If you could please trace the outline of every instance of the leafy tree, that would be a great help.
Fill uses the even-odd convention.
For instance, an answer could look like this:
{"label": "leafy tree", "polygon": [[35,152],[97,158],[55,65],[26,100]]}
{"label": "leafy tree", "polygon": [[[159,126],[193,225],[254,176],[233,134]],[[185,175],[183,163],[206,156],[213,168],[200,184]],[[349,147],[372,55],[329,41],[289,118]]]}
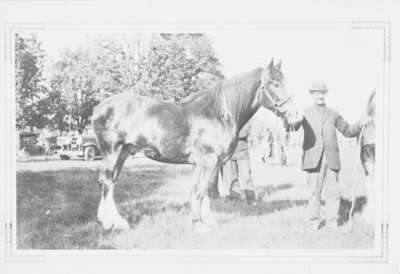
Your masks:
{"label": "leafy tree", "polygon": [[67,49],[62,52],[59,59],[53,64],[50,86],[50,107],[53,114],[51,121],[52,127],[60,129],[76,129],[81,132],[90,122],[93,107],[104,98],[128,90],[144,95],[166,100],[178,101],[192,93],[209,87],[218,79],[224,77],[219,70],[220,65],[209,40],[202,34],[155,34],[148,40],[141,40],[140,36],[135,35],[130,37],[122,35],[106,36],[99,36],[80,47],[75,49]]}
{"label": "leafy tree", "polygon": [[58,130],[59,132],[68,131],[70,126],[68,118],[68,103],[67,99],[63,95],[60,89],[57,88],[57,82],[52,79],[50,87],[47,100],[50,114],[48,125],[49,129]]}
{"label": "leafy tree", "polygon": [[91,40],[84,46],[79,47],[76,49],[66,49],[60,53],[60,58],[53,65],[52,74],[50,83],[51,89],[52,106],[55,112],[52,126],[61,130],[75,129],[81,132],[89,124],[93,109],[101,100],[113,94],[119,93],[132,87],[135,75],[132,71],[133,56],[124,48],[124,44],[113,37],[105,36]]}
{"label": "leafy tree", "polygon": [[139,67],[139,78],[135,86],[135,91],[142,94],[166,100],[179,101],[192,93],[208,88],[213,85],[216,80],[223,78],[223,76],[219,69],[220,63],[216,57],[210,41],[204,34],[162,34],[158,35],[154,35],[150,43],[150,49],[147,55],[141,57]]}
{"label": "leafy tree", "polygon": [[45,55],[40,43],[34,33],[27,37],[23,37],[17,34],[15,38],[15,48],[16,52],[15,59],[16,77],[15,81],[16,93],[16,125],[18,129],[22,130],[29,128],[32,132],[34,128],[41,129],[45,127],[48,122],[48,118],[47,116],[50,112],[46,100],[47,88],[46,88],[42,74],[43,66]]}
{"label": "leafy tree", "polygon": [[53,68],[53,74],[50,83],[51,89],[50,98],[52,98],[51,104],[52,108],[55,112],[52,127],[62,130],[75,129],[81,132],[89,122],[89,119],[93,106],[99,102],[95,98],[95,91],[93,85],[96,71],[92,69],[89,51],[79,48],[75,51],[69,50],[64,50],[61,54],[61,59],[54,63]]}

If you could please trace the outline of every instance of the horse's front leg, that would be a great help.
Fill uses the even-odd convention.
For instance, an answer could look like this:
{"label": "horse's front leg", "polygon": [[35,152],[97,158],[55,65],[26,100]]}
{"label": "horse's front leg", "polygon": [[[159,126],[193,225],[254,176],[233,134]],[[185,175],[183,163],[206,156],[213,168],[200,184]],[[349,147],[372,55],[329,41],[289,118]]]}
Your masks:
{"label": "horse's front leg", "polygon": [[195,180],[194,185],[191,192],[191,206],[192,210],[191,219],[197,233],[202,233],[210,231],[210,226],[216,224],[216,221],[210,210],[210,200],[208,196],[208,188],[211,177],[212,179],[218,171],[219,167],[218,159],[217,155],[211,154],[204,157],[197,164],[195,175]]}
{"label": "horse's front leg", "polygon": [[122,167],[128,155],[130,155],[130,151],[128,147],[123,147],[120,151],[109,154],[104,160],[105,165],[101,171],[99,179],[99,183],[101,190],[101,198],[97,213],[97,217],[100,222],[105,229],[119,229],[124,230],[129,229],[129,224],[119,213],[114,200],[113,193],[115,182]]}
{"label": "horse's front leg", "polygon": [[129,225],[127,221],[120,215],[116,206],[113,195],[114,185],[108,181],[110,179],[106,179],[108,182],[101,183],[101,198],[97,213],[97,217],[98,221],[102,224],[103,228],[107,230],[114,229],[118,229],[125,230],[129,229]]}

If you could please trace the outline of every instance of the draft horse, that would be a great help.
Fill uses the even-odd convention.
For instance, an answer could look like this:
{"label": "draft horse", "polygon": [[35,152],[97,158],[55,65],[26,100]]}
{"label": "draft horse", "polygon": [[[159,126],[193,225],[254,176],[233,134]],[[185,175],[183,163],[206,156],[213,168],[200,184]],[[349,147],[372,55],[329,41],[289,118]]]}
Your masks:
{"label": "draft horse", "polygon": [[197,232],[209,231],[211,224],[215,223],[209,208],[208,185],[216,172],[220,169],[221,165],[231,157],[237,144],[239,131],[256,112],[262,106],[283,117],[290,125],[300,121],[302,117],[293,100],[286,92],[284,76],[281,70],[281,61],[276,66],[272,59],[268,67],[261,67],[247,73],[218,82],[214,88],[200,92],[179,103],[161,101],[137,95],[132,92],[127,92],[108,98],[95,107],[92,118],[93,126],[103,158],[104,165],[100,172],[98,181],[101,189],[101,198],[97,214],[98,219],[105,229],[128,229],[129,225],[126,220],[122,218],[117,209],[113,197],[113,189],[119,174],[127,157],[141,151],[146,157],[161,162],[179,164],[191,164],[195,166],[195,181],[191,191],[191,220]]}
{"label": "draft horse", "polygon": [[[361,130],[358,137],[358,145],[360,149],[360,154],[359,154],[361,163],[365,176],[365,185],[367,202],[362,209],[361,216],[364,220],[373,224],[375,215],[374,208],[376,205],[376,187],[374,178],[375,176],[375,134],[376,130],[375,119],[376,110],[375,103],[375,97],[376,91],[374,90],[369,97],[367,105],[363,112],[360,120]],[[356,205],[355,185],[353,185],[352,194],[352,206],[349,212],[349,218],[351,221]]]}
{"label": "draft horse", "polygon": [[366,206],[363,211],[363,216],[366,221],[372,222],[374,217],[374,211],[376,192],[376,186],[374,181],[375,171],[375,133],[376,129],[375,122],[375,115],[376,111],[375,102],[375,96],[376,92],[374,90],[370,96],[368,102],[364,116],[365,116],[362,120],[362,129],[360,133],[359,139],[360,147],[360,158],[364,172],[366,177],[365,184],[366,184],[367,202]]}

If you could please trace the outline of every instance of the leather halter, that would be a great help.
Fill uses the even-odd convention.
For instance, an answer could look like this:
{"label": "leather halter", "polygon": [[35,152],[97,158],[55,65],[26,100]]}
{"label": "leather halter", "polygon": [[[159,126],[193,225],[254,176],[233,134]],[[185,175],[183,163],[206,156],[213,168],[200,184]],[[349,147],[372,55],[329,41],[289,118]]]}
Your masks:
{"label": "leather halter", "polygon": [[[264,94],[268,99],[271,103],[271,107],[280,114],[283,114],[283,111],[281,111],[281,108],[288,102],[293,98],[290,96],[287,97],[283,99],[275,100],[271,94],[272,92],[270,89],[266,88],[266,92],[262,91],[261,90],[261,94]],[[275,94],[273,95],[278,98],[280,98]]]}

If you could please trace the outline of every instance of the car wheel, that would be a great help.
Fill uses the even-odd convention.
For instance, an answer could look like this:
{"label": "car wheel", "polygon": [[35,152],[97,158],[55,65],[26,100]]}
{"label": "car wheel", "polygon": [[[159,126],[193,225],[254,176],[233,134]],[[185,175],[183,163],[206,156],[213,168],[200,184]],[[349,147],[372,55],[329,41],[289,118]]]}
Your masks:
{"label": "car wheel", "polygon": [[69,160],[70,158],[70,157],[64,154],[60,154],[59,157],[60,155],[61,160]]}
{"label": "car wheel", "polygon": [[92,146],[89,146],[85,148],[84,153],[84,160],[87,161],[92,161],[94,160],[96,155],[95,150],[96,149]]}

